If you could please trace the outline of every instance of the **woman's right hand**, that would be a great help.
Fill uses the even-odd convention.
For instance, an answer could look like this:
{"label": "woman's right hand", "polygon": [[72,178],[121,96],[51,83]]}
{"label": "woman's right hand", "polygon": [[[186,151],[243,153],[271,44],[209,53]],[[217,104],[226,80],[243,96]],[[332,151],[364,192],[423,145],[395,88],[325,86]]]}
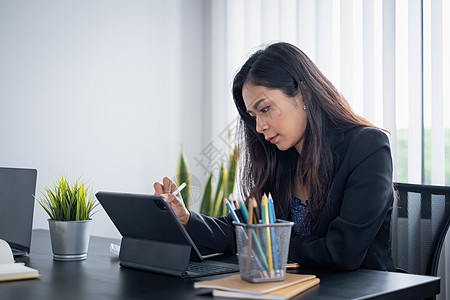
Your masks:
{"label": "woman's right hand", "polygon": [[170,204],[172,209],[184,227],[186,227],[190,217],[190,212],[186,208],[180,193],[175,196],[172,194],[177,187],[175,183],[168,177],[163,177],[163,183],[155,182],[153,186],[155,190],[155,194],[163,196]]}

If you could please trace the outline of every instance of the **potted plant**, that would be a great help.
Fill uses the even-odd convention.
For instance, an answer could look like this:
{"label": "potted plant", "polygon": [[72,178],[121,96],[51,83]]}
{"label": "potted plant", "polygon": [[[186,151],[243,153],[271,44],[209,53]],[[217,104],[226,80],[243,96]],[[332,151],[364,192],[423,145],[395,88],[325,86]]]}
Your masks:
{"label": "potted plant", "polygon": [[[218,174],[217,184],[215,188],[213,182],[213,171],[210,172],[205,184],[200,209],[200,213],[210,216],[215,217],[226,215],[228,213],[224,199],[234,192],[236,176],[236,172],[239,154],[237,145],[229,154],[228,166],[222,160]],[[177,172],[177,186],[184,182],[188,183],[186,187],[182,192],[182,197],[186,207],[190,210],[190,177],[189,168],[182,149],[181,149],[179,154]]]}
{"label": "potted plant", "polygon": [[54,184],[52,188],[45,186],[45,192],[41,192],[43,197],[37,200],[50,217],[48,220],[54,260],[65,261],[83,260],[87,258],[87,252],[89,243],[91,218],[94,209],[98,204],[95,199],[89,186],[80,179],[76,180],[71,186],[65,176],[61,175]]}

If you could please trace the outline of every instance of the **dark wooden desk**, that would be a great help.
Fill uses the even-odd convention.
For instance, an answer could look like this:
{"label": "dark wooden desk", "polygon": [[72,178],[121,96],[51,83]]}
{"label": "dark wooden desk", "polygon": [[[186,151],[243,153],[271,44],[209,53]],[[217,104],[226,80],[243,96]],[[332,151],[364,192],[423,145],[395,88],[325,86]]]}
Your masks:
{"label": "dark wooden desk", "polygon": [[[91,237],[87,260],[77,262],[53,262],[49,234],[48,230],[34,230],[32,242],[31,255],[17,260],[25,262],[28,266],[38,269],[41,275],[40,279],[6,282],[0,283],[0,299],[18,299],[23,300],[30,299],[37,300],[44,299],[48,300],[55,299],[61,300],[82,299],[198,299],[208,300],[213,298],[201,294],[193,288],[193,281],[147,272],[123,268],[119,266],[118,258],[109,253],[110,242],[119,243],[111,238]],[[439,293],[439,277],[433,277],[365,270],[360,270],[352,272],[335,272],[323,270],[301,270],[300,273],[314,273],[321,279],[321,284],[299,295],[294,299],[419,299]]]}

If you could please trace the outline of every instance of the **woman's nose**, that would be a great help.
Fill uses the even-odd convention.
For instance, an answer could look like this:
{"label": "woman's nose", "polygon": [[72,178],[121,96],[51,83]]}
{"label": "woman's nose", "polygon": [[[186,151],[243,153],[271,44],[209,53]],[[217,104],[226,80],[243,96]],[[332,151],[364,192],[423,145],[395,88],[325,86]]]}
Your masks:
{"label": "woman's nose", "polygon": [[267,128],[268,127],[266,122],[262,121],[262,118],[257,118],[256,121],[256,130],[257,132],[262,134]]}

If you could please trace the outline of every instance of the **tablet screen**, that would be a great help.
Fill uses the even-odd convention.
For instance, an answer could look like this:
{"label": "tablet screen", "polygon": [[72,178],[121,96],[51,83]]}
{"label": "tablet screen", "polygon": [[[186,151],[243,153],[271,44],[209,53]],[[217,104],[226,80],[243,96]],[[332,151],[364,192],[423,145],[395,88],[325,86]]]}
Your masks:
{"label": "tablet screen", "polygon": [[201,255],[187,232],[174,213],[166,199],[161,196],[153,195],[106,192],[101,191],[96,193],[96,197],[122,236],[127,237],[171,243],[187,245],[192,246],[191,257],[192,260],[202,260]]}

